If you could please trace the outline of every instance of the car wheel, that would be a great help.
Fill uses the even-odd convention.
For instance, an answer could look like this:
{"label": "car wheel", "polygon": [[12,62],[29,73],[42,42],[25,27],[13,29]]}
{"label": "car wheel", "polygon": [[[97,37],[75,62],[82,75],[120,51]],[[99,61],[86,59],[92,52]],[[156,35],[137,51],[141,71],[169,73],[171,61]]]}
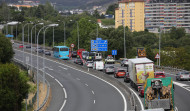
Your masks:
{"label": "car wheel", "polygon": [[177,76],[176,78],[176,82],[178,80]]}
{"label": "car wheel", "polygon": [[113,75],[115,76],[113,77],[118,78],[116,74]]}

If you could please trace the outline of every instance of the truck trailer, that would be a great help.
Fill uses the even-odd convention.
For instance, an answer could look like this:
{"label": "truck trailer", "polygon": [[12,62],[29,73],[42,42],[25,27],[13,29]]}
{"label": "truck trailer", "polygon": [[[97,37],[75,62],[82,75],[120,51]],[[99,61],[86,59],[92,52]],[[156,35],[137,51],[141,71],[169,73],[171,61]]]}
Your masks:
{"label": "truck trailer", "polygon": [[128,60],[129,64],[128,70],[130,78],[130,82],[131,86],[137,90],[139,89],[139,87],[143,86],[143,85],[145,82],[147,78],[154,78],[154,65],[153,61],[152,61],[147,58],[137,58],[133,59],[130,59]]}

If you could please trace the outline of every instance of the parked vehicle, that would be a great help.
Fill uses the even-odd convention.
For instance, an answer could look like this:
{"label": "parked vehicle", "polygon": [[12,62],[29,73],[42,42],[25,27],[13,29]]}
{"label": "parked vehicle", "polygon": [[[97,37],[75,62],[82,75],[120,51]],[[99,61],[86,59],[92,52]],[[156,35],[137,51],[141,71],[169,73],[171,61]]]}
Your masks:
{"label": "parked vehicle", "polygon": [[130,78],[130,82],[131,86],[137,90],[138,90],[138,87],[143,85],[143,84],[146,80],[148,78],[154,78],[154,65],[153,61],[152,61],[147,58],[136,58],[134,59],[128,59],[129,65],[128,70]]}
{"label": "parked vehicle", "polygon": [[105,66],[105,67],[103,72],[107,74],[110,73],[114,73],[115,71],[115,67],[112,65],[109,65]]}
{"label": "parked vehicle", "polygon": [[83,61],[79,58],[76,58],[74,61],[74,63],[78,64],[83,65]]}
{"label": "parked vehicle", "polygon": [[86,61],[93,61],[93,57],[91,56],[87,56],[86,59]]}
{"label": "parked vehicle", "polygon": [[93,66],[93,61],[86,61],[85,64],[88,68],[92,68]]}
{"label": "parked vehicle", "polygon": [[114,76],[116,78],[120,77],[124,77],[126,74],[126,70],[124,69],[118,69],[120,68],[116,69]]}
{"label": "parked vehicle", "polygon": [[42,53],[45,51],[40,47],[36,48],[35,51],[35,52],[39,51],[37,52]]}
{"label": "parked vehicle", "polygon": [[121,60],[121,66],[125,66],[123,67],[127,66],[128,68],[128,60],[129,59],[125,58]]}
{"label": "parked vehicle", "polygon": [[98,70],[103,70],[104,69],[104,65],[103,61],[94,61],[93,65],[93,69]]}
{"label": "parked vehicle", "polygon": [[149,78],[145,81],[144,88],[144,105],[145,109],[149,109],[162,108],[165,110],[169,111],[173,111],[175,110],[174,97],[174,89],[173,91],[174,86],[172,81],[173,81],[171,77],[166,77],[164,78]]}
{"label": "parked vehicle", "polygon": [[85,60],[89,53],[88,51],[82,51],[82,59]]}
{"label": "parked vehicle", "polygon": [[155,78],[162,78],[166,77],[164,72],[155,72],[154,74]]}
{"label": "parked vehicle", "polygon": [[11,40],[11,43],[14,44],[14,40]]}
{"label": "parked vehicle", "polygon": [[111,56],[113,55],[108,55],[106,59],[105,58],[105,63],[108,64],[110,63],[113,64],[115,63],[115,59]]}
{"label": "parked vehicle", "polygon": [[26,48],[31,48],[31,45],[26,45]]}
{"label": "parked vehicle", "polygon": [[19,48],[23,48],[23,45],[19,45]]}
{"label": "parked vehicle", "polygon": [[176,80],[190,80],[190,76],[189,72],[187,72],[183,71],[185,72],[180,72],[177,74],[176,75]]}
{"label": "parked vehicle", "polygon": [[72,51],[72,57],[77,57],[77,51]]}
{"label": "parked vehicle", "polygon": [[126,74],[124,77],[124,82],[128,82],[126,83],[130,82],[130,80],[129,73],[127,71]]}
{"label": "parked vehicle", "polygon": [[55,57],[61,59],[69,59],[69,47],[65,46],[55,46],[53,49],[54,58]]}
{"label": "parked vehicle", "polygon": [[49,51],[45,51],[44,54],[47,55],[51,56],[51,52]]}
{"label": "parked vehicle", "polygon": [[102,54],[100,53],[96,53],[95,56],[95,60],[102,60]]}

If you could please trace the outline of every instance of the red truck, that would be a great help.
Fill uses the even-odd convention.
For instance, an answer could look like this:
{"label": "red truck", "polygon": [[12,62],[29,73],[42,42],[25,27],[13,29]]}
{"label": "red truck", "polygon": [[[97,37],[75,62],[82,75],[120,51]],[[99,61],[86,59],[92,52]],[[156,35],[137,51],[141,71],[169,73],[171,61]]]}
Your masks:
{"label": "red truck", "polygon": [[82,51],[85,51],[85,49],[78,49],[77,51],[77,55],[81,58],[82,61]]}

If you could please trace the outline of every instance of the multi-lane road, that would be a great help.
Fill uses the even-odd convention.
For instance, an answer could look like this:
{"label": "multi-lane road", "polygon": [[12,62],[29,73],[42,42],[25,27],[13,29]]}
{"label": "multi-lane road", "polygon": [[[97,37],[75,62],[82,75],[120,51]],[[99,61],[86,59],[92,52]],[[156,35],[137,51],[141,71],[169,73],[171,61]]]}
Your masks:
{"label": "multi-lane road", "polygon": [[[46,59],[46,72],[48,76],[46,76],[46,79],[50,82],[52,93],[52,99],[50,103],[50,105],[47,110],[50,111],[60,110],[71,111],[125,111],[127,108],[129,111],[130,102],[128,101],[129,99],[125,94],[113,85],[97,77],[93,76],[88,72],[81,69],[79,68],[83,66],[76,67],[57,61],[49,59]],[[172,72],[168,74],[166,71],[166,75],[169,77],[173,77],[174,82],[175,86],[175,97],[174,95],[175,104],[176,108],[180,111],[189,111],[190,109],[189,102],[190,104],[190,82],[188,81],[176,81],[175,76]],[[22,62],[23,58],[22,51],[17,49],[15,49],[15,56],[14,58]],[[36,55],[33,55],[33,64],[35,68],[36,66]],[[42,69],[42,57],[40,57],[39,62],[40,69]],[[116,79],[123,83],[123,78]],[[26,51],[25,56],[30,56],[28,52],[27,53]],[[124,83],[129,87],[130,87],[130,83]],[[141,103],[143,102],[143,98],[141,98]],[[121,67],[117,65],[116,65],[116,67]],[[113,75],[109,76],[113,77]],[[139,92],[134,91],[137,93]]]}

